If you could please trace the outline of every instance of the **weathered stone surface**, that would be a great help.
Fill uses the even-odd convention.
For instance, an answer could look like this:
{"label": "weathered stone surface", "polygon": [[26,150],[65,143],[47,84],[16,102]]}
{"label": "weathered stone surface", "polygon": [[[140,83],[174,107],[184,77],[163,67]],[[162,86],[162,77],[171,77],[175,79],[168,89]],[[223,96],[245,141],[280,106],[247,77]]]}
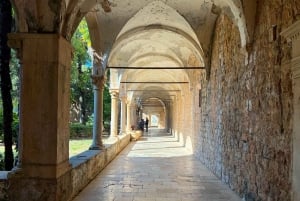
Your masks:
{"label": "weathered stone surface", "polygon": [[[143,78],[154,77],[158,80],[186,81],[190,84],[178,87],[156,86],[156,90],[167,89],[181,92],[172,92],[172,114],[174,118],[171,123],[175,136],[193,149],[199,158],[203,162],[218,176],[246,200],[291,201],[291,179],[293,115],[294,107],[292,100],[291,47],[279,34],[285,28],[289,26],[300,16],[300,0],[286,0],[238,1],[232,0],[214,1],[217,9],[210,10],[214,2],[205,0],[203,5],[194,0],[188,4],[183,0],[164,2],[185,18],[197,37],[191,37],[200,41],[204,54],[202,59],[208,69],[207,74],[196,75],[193,71],[161,71],[153,76],[153,71],[148,74],[137,71],[126,74],[124,79],[136,77]],[[68,82],[69,71],[65,63],[71,60],[70,48],[53,47],[53,40],[40,40],[40,36],[34,40],[28,39],[26,43],[15,42],[22,48],[27,47],[22,56],[23,71],[22,100],[27,100],[20,106],[26,108],[26,115],[21,117],[21,131],[25,133],[23,147],[23,171],[27,173],[18,183],[18,176],[11,179],[15,189],[9,193],[18,192],[36,200],[65,199],[70,189],[64,190],[69,182],[67,116],[69,95]],[[18,19],[18,32],[40,32],[59,33],[68,40],[85,13],[90,11],[98,1],[83,0],[79,1],[45,1],[41,3],[35,0],[14,2]],[[103,51],[106,56],[117,35],[123,26],[135,13],[148,4],[149,0],[131,2],[123,0],[111,5],[112,12],[108,14],[97,10],[93,10],[94,34],[99,36],[91,43],[98,43],[96,51]],[[117,144],[108,149],[97,161],[91,160],[77,168],[78,172],[73,173],[76,191],[86,184],[95,173],[96,167],[102,167],[105,161],[111,161],[121,146]],[[197,62],[192,54],[184,54],[183,66],[196,66],[202,63]],[[151,60],[158,59],[170,49],[163,49],[159,57],[147,58],[149,66],[162,64]],[[180,53],[184,42],[173,48],[175,56]],[[169,37],[162,37],[158,35],[149,45],[148,51],[152,49],[152,43]],[[199,88],[201,88],[201,108],[197,105]],[[161,16],[154,24],[154,28],[164,20]],[[135,47],[140,54],[145,47],[140,45]],[[140,39],[148,39],[154,36],[148,29],[148,36]],[[51,106],[57,99],[60,103],[58,108]],[[154,17],[158,17],[162,10],[158,8]],[[171,40],[170,46],[174,45],[179,40]],[[146,25],[144,15],[141,19],[142,25]],[[66,58],[57,57],[58,50],[61,57],[65,53]],[[125,51],[126,55],[132,55],[132,51]],[[168,17],[171,12],[166,12],[164,16]],[[131,122],[128,127],[134,124],[134,117]],[[49,183],[50,189],[44,190]],[[52,54],[58,59],[52,60]],[[178,19],[170,22],[179,23]],[[173,64],[167,61],[164,65]],[[52,89],[45,92],[44,88]],[[158,43],[166,44],[164,40]],[[167,92],[160,97],[166,97]],[[54,81],[59,87],[55,88]]]}
{"label": "weathered stone surface", "polygon": [[20,173],[15,172],[14,175],[9,175],[9,183],[8,194],[9,200],[14,201],[22,201],[26,200],[37,201],[54,201],[52,200],[61,201],[66,201],[70,198],[72,191],[72,186],[70,186],[72,180],[71,177],[71,171],[70,171],[58,178],[54,179],[44,179],[28,178],[23,176],[22,172]]}
{"label": "weathered stone surface", "polygon": [[239,33],[237,27],[225,16],[220,16],[217,22],[212,57],[211,74],[207,83],[203,83],[205,90],[201,90],[203,94],[201,122],[196,152],[201,161],[205,163],[208,167],[226,183],[246,200],[275,200],[286,201],[291,200],[291,159],[292,115],[293,111],[291,67],[289,63],[289,49],[279,34],[283,28],[292,23],[300,12],[300,1],[278,1],[259,1],[253,40],[248,56],[241,54]]}
{"label": "weathered stone surface", "polygon": [[106,146],[108,147],[104,150],[89,150],[73,157],[69,160],[72,165],[72,169],[60,177],[55,179],[30,178],[23,174],[22,170],[10,173],[9,180],[6,179],[0,180],[0,200],[6,200],[8,195],[8,200],[15,201],[26,201],[30,198],[30,201],[69,201],[85,187],[91,180],[95,178],[98,173],[111,161],[116,157],[118,153],[126,147],[130,141],[130,134],[121,136],[116,142]]}
{"label": "weathered stone surface", "polygon": [[9,182],[8,184],[7,177],[8,171],[1,171],[0,174],[0,200],[2,201],[6,201],[8,198],[7,192],[8,186]]}

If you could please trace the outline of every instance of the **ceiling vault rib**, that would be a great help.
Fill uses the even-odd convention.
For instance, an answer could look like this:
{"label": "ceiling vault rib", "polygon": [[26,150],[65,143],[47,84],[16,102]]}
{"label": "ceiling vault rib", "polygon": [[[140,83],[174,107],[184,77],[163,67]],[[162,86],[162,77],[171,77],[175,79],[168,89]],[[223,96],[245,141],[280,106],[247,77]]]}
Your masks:
{"label": "ceiling vault rib", "polygon": [[157,70],[171,69],[178,70],[184,69],[186,70],[201,69],[205,70],[207,68],[205,67],[111,67],[107,66],[107,69],[142,69]]}
{"label": "ceiling vault rib", "polygon": [[147,81],[143,82],[135,81],[137,82],[127,81],[123,81],[119,83],[137,84],[187,84],[190,82],[149,82]]}
{"label": "ceiling vault rib", "polygon": [[169,31],[182,36],[192,43],[193,45],[197,50],[200,54],[202,56],[203,56],[202,54],[203,52],[199,42],[192,37],[186,32],[177,28],[171,26],[158,24],[151,24],[149,25],[140,27],[140,26],[129,30],[123,33],[119,36],[117,38],[115,42],[115,44],[117,44],[125,38],[128,38],[128,36],[131,36],[138,33],[142,31],[153,30],[153,29],[164,30]]}
{"label": "ceiling vault rib", "polygon": [[137,90],[129,89],[126,91],[140,91],[144,92],[145,91],[150,92],[148,91],[155,92],[168,91],[172,91],[177,92],[181,90],[164,90],[166,89],[160,90]]}

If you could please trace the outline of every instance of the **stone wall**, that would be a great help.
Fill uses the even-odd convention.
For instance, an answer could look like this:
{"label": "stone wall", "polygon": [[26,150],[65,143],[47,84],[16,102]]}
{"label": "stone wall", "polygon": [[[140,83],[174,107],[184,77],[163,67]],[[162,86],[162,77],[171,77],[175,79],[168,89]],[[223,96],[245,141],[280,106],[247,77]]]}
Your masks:
{"label": "stone wall", "polygon": [[293,111],[292,98],[292,82],[289,61],[289,48],[279,33],[296,19],[296,15],[300,13],[300,1],[292,0],[281,1],[277,0],[265,0],[258,3],[253,42],[247,45],[248,55],[242,51],[238,29],[226,16],[221,15],[217,21],[213,46],[210,77],[202,85],[202,110],[200,120],[200,129],[195,152],[202,162],[242,197],[247,201],[262,200],[291,201],[291,157],[292,115]]}
{"label": "stone wall", "polygon": [[7,194],[7,190],[9,183],[8,185],[7,177],[8,171],[1,171],[0,174],[0,201],[4,201],[8,200]]}
{"label": "stone wall", "polygon": [[[130,141],[130,134],[120,136],[117,140],[105,145],[106,148],[102,151],[98,150],[89,150],[81,153],[69,159],[72,167],[65,175],[57,179],[36,179],[24,177],[21,170],[17,172],[14,172],[14,176],[7,181],[7,172],[3,172],[0,175],[0,201],[11,200],[9,201],[22,200],[39,200],[47,201],[58,200],[67,201],[71,200],[90,182],[126,147]],[[11,185],[11,189],[9,192],[6,188]],[[57,182],[59,185],[57,188]]]}

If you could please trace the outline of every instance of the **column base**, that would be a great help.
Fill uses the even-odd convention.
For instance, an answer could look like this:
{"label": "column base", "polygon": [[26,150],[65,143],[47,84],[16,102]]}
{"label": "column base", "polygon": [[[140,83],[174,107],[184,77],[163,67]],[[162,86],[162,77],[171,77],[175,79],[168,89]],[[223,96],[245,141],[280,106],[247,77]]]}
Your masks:
{"label": "column base", "polygon": [[89,148],[89,150],[104,150],[105,148],[105,146],[103,145],[91,145]]}
{"label": "column base", "polygon": [[57,178],[46,179],[40,178],[32,178],[28,177],[23,173],[22,169],[16,169],[8,175],[9,184],[8,190],[8,194],[9,200],[20,201],[66,201],[71,199],[72,193],[72,184],[71,171],[66,172],[65,174]]}

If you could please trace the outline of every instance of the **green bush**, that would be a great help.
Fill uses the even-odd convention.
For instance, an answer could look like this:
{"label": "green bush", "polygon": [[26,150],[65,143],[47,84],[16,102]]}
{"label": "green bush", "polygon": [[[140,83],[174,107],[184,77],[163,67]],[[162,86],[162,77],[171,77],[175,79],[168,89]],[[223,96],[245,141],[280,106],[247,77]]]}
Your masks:
{"label": "green bush", "polygon": [[85,138],[92,138],[92,134],[93,126],[91,125],[85,125],[78,123],[71,123],[70,126],[70,139]]}
{"label": "green bush", "polygon": [[[19,126],[19,119],[17,114],[15,113],[13,113],[12,131],[13,139],[13,141],[15,144],[18,138]],[[0,112],[0,142],[3,142],[4,135],[3,128],[3,113],[1,109]]]}
{"label": "green bush", "polygon": [[4,161],[4,157],[1,153],[0,156],[0,171],[4,171],[5,170]]}

